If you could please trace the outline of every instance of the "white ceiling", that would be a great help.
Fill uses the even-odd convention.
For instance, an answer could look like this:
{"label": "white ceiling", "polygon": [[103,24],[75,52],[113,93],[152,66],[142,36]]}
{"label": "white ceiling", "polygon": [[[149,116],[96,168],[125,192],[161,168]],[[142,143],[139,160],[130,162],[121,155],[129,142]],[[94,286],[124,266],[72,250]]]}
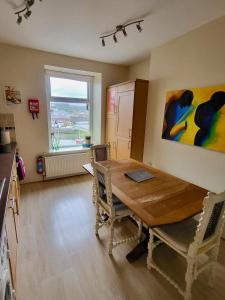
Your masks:
{"label": "white ceiling", "polygon": [[[25,19],[19,27],[16,23],[16,17],[13,12],[13,5],[19,6],[24,0],[0,0],[0,41],[6,43],[22,46],[78,57],[111,63],[129,65],[148,57],[151,49],[221,16],[225,15],[225,0],[108,0],[44,0],[40,2],[36,0],[35,4],[32,8],[33,14],[27,22]],[[127,29],[128,35],[125,39],[120,33],[118,36],[118,43],[116,44],[110,39],[106,41],[106,47],[102,47],[99,34],[110,31],[117,25],[142,16],[146,16],[143,25],[144,30],[139,34],[134,25]]]}

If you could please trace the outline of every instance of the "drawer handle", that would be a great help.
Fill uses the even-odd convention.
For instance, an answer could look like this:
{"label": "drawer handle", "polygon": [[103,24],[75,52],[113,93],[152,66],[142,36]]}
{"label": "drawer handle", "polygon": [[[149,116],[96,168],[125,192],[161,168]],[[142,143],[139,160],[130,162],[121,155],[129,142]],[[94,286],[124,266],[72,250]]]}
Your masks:
{"label": "drawer handle", "polygon": [[7,207],[10,209],[13,209],[14,211],[15,202],[15,198],[12,198],[11,200],[10,198],[11,206]]}

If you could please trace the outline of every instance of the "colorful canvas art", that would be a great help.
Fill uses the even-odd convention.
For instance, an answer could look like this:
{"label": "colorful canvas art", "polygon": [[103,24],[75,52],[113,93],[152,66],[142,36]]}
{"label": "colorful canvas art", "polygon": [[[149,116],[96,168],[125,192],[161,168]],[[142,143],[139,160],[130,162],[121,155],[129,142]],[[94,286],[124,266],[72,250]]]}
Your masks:
{"label": "colorful canvas art", "polygon": [[14,87],[10,86],[5,86],[4,89],[4,93],[7,105],[8,104],[21,104],[22,100],[21,99],[21,92],[15,89]]}
{"label": "colorful canvas art", "polygon": [[225,152],[225,85],[221,86],[217,86],[205,88],[196,88],[184,90],[170,91],[167,94],[163,128],[162,137],[164,139],[180,142],[186,144],[198,146],[213,150]]}

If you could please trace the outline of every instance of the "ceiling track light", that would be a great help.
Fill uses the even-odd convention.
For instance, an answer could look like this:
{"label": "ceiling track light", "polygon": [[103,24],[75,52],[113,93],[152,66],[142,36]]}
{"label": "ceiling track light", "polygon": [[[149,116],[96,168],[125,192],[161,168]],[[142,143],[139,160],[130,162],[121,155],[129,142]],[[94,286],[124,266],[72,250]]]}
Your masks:
{"label": "ceiling track light", "polygon": [[119,42],[116,36],[116,35],[118,32],[122,32],[125,38],[126,36],[127,38],[127,34],[126,27],[127,27],[131,25],[135,24],[138,31],[141,32],[143,30],[141,26],[141,23],[145,21],[142,19],[140,20],[132,21],[128,23],[126,23],[122,25],[117,25],[115,29],[111,33],[103,34],[100,37],[102,41],[102,46],[105,47],[105,39],[112,36],[115,43]]}
{"label": "ceiling track light", "polygon": [[31,9],[30,11],[28,7],[27,10],[25,14],[24,13],[24,18],[27,19],[31,16],[32,12]]}
{"label": "ceiling track light", "polygon": [[136,23],[136,26],[139,32],[143,31],[142,30],[142,28],[139,22],[137,25]]}
{"label": "ceiling track light", "polygon": [[118,41],[116,37],[116,34],[114,34],[113,37],[114,42],[117,43]]}
{"label": "ceiling track light", "polygon": [[[24,8],[23,8],[20,10],[16,12],[15,11],[15,15],[17,15],[17,20],[16,22],[19,26],[22,23],[23,19],[21,14],[25,12],[26,13],[22,16],[26,19],[27,19],[31,16],[32,12],[29,8],[35,4],[35,0],[25,0],[24,3]],[[42,2],[42,0],[38,0],[41,2]]]}
{"label": "ceiling track light", "polygon": [[123,28],[122,31],[125,37],[127,36],[127,33],[125,28]]}

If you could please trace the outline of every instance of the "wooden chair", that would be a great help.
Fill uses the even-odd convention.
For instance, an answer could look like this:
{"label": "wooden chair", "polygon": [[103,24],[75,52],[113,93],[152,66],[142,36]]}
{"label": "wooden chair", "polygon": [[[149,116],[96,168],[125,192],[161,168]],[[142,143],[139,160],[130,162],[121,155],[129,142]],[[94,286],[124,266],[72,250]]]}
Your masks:
{"label": "wooden chair", "polygon": [[101,145],[97,145],[91,146],[91,158],[92,156],[95,162],[101,161],[110,160],[110,144],[99,144]]}
{"label": "wooden chair", "polygon": [[[204,198],[203,209],[199,221],[197,221],[193,218],[190,218],[184,221],[174,224],[160,226],[149,230],[150,234],[150,238],[148,246],[149,252],[148,251],[147,265],[149,269],[154,268],[162,275],[183,295],[185,300],[191,300],[191,290],[193,282],[197,277],[198,274],[202,272],[205,268],[209,268],[211,272],[209,282],[210,286],[213,286],[215,264],[217,260],[219,249],[220,241],[225,221],[225,192],[218,194],[208,193],[207,197]],[[152,256],[154,248],[162,242],[165,243],[185,258],[187,262],[187,269],[185,277],[186,285],[184,290],[160,268],[156,264],[153,260],[153,256]],[[197,260],[201,254],[208,254],[208,261],[201,267],[197,266]],[[154,240],[155,236],[159,239],[156,243]]]}
{"label": "wooden chair", "polygon": [[[101,161],[110,160],[111,157],[110,152],[110,144],[108,143],[106,144],[102,144],[91,146],[90,151],[91,149],[91,159],[92,157],[95,162]],[[96,202],[96,191],[95,180],[93,180],[93,193],[92,197],[94,205]],[[102,190],[102,187],[101,188]]]}
{"label": "wooden chair", "polygon": [[[92,164],[94,172],[94,176],[96,189],[96,221],[95,232],[98,237],[98,232],[100,228],[104,225],[110,225],[110,231],[108,243],[108,252],[111,256],[112,252],[112,249],[118,245],[127,242],[134,240],[140,240],[142,231],[142,223],[118,198],[112,194],[110,165],[108,164],[105,166],[98,162],[95,162],[92,157]],[[116,221],[128,216],[132,217],[138,224],[138,233],[135,235],[125,239],[117,241],[114,241],[114,225]],[[101,209],[107,213],[108,217],[107,221],[103,221],[101,217]],[[102,193],[102,186],[104,186],[104,190]]]}

